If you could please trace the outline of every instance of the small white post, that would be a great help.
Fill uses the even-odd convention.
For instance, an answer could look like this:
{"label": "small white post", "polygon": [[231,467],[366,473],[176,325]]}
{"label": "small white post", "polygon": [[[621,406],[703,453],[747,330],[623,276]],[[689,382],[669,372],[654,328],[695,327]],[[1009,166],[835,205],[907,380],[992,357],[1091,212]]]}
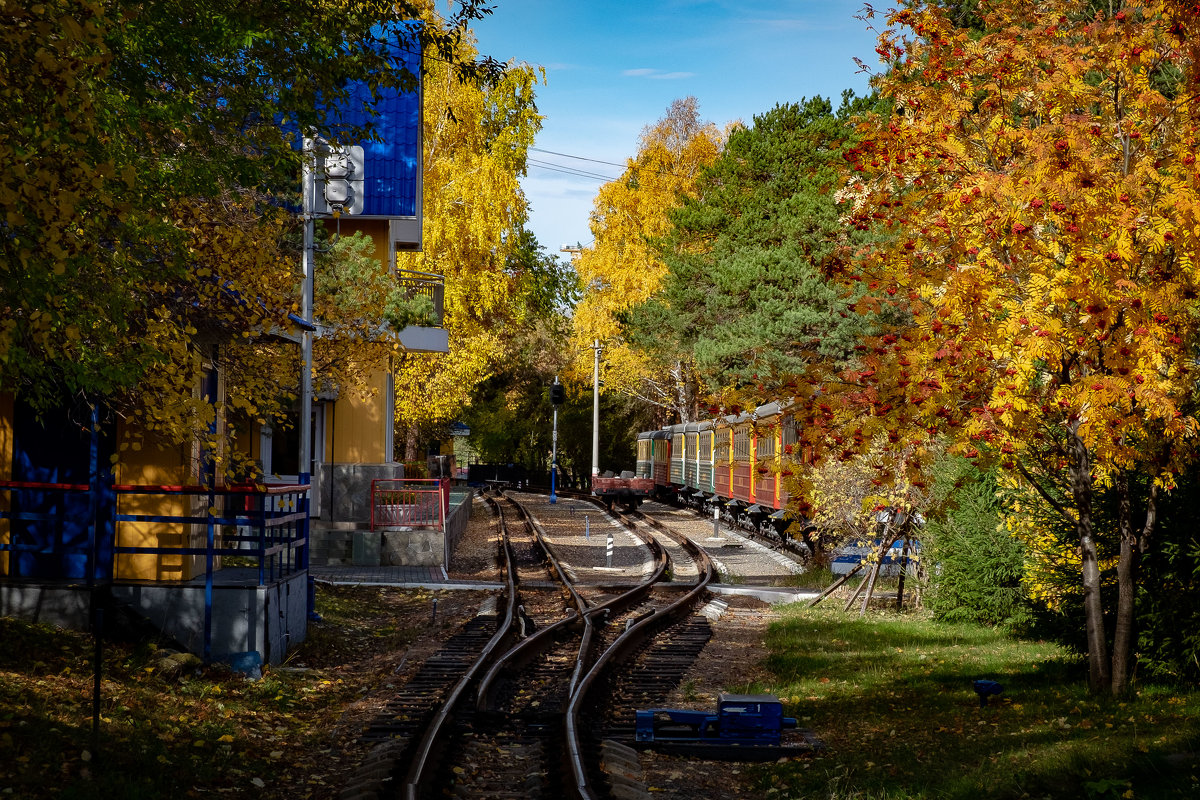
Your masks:
{"label": "small white post", "polygon": [[612,567],[612,561],[614,546],[614,540],[612,532],[610,531],[607,536],[606,559],[606,566],[610,568]]}

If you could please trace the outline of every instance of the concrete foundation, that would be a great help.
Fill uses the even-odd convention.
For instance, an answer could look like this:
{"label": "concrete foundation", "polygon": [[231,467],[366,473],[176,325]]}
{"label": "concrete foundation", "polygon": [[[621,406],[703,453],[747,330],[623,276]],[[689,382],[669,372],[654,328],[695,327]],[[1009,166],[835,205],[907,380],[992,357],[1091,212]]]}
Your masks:
{"label": "concrete foundation", "polygon": [[316,566],[446,566],[453,550],[465,532],[472,508],[474,493],[456,488],[450,494],[450,511],[445,530],[395,527],[370,531],[369,522],[312,520],[310,530],[310,564]]}
{"label": "concrete foundation", "polygon": [[445,536],[441,530],[394,528],[376,532],[380,537],[381,564],[385,566],[443,566],[445,543]]}
{"label": "concrete foundation", "polygon": [[[258,652],[263,663],[281,663],[290,649],[307,638],[307,573],[302,572],[263,586],[257,586],[257,570],[229,569],[218,572],[213,587],[209,650],[212,660],[226,660],[231,653]],[[205,655],[205,587],[203,581],[180,584],[117,584],[112,587],[114,602],[137,614],[196,655]],[[11,616],[78,630],[90,629],[90,589],[81,585],[57,585],[50,583],[0,583],[0,616]]]}
{"label": "concrete foundation", "polygon": [[320,464],[314,477],[315,491],[320,493],[320,517],[324,520],[332,520],[341,523],[360,523],[369,524],[371,519],[371,484],[373,480],[404,478],[404,465],[397,463],[375,464]]}

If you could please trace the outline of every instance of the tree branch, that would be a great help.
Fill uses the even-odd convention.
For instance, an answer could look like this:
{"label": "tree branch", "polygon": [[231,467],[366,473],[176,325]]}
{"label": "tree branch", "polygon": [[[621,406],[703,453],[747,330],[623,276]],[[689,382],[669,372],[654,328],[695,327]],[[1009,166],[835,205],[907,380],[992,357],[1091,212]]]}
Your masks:
{"label": "tree branch", "polygon": [[1020,461],[1016,461],[1016,466],[1019,472],[1048,504],[1063,517],[1063,519],[1072,525],[1076,525],[1077,521],[1071,514],[1068,508],[1059,501],[1052,497],[1036,479],[1032,475]]}

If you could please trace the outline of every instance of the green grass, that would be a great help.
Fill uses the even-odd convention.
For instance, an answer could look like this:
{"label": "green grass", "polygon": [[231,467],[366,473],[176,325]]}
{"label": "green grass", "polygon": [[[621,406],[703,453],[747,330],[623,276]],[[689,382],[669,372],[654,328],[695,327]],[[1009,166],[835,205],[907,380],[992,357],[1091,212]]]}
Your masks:
{"label": "green grass", "polygon": [[[911,615],[842,613],[837,602],[826,608],[792,608],[770,629],[768,667],[774,678],[768,684],[742,687],[743,691],[770,692],[783,697],[786,711],[826,744],[816,755],[759,769],[762,797],[901,800],[936,798],[1176,798],[1200,796],[1200,693],[1146,687],[1125,699],[1088,696],[1083,662],[1052,643],[1014,639],[982,626],[941,624]],[[991,678],[1004,684],[1004,695],[981,708],[970,682],[976,678]]]}

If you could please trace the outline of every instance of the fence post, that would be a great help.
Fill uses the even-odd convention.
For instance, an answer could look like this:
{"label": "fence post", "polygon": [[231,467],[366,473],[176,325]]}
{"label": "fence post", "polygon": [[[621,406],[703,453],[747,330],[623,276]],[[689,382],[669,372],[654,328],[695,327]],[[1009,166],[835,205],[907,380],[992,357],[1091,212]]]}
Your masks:
{"label": "fence post", "polygon": [[375,512],[376,506],[376,480],[372,480],[371,485],[369,501],[370,503],[370,530],[375,532],[376,528]]}
{"label": "fence post", "polygon": [[[449,479],[444,477],[439,482],[439,490],[440,506],[442,514],[441,521],[441,528],[443,535],[443,574],[448,570],[452,554],[452,545],[450,540],[449,521]],[[434,617],[436,620],[436,598],[434,604]]]}

